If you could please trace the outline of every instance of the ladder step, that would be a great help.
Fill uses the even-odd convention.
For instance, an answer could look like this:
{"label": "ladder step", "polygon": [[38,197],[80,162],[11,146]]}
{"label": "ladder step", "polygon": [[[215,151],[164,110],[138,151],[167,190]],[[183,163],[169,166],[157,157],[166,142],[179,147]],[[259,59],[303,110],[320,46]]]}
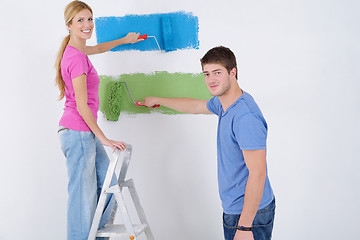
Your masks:
{"label": "ladder step", "polygon": [[104,192],[108,194],[111,193],[117,193],[121,192],[121,188],[119,187],[133,187],[134,185],[133,180],[131,179],[128,180],[123,182],[118,183],[118,185],[113,185],[115,186],[110,187],[106,190]]}
{"label": "ladder step", "polygon": [[[109,224],[111,225],[106,225],[106,226],[98,230],[97,234],[95,235],[98,237],[115,237],[124,236],[124,237],[129,235],[124,224]],[[149,226],[146,224],[132,224],[133,227],[135,235],[137,236],[143,232],[145,231],[145,229]]]}

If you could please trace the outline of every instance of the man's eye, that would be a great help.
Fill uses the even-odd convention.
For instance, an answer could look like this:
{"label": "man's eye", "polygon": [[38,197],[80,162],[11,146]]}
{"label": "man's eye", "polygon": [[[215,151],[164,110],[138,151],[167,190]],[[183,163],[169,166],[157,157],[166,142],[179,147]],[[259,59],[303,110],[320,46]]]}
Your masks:
{"label": "man's eye", "polygon": [[89,17],[89,21],[93,21],[93,20],[92,16],[90,19]]}

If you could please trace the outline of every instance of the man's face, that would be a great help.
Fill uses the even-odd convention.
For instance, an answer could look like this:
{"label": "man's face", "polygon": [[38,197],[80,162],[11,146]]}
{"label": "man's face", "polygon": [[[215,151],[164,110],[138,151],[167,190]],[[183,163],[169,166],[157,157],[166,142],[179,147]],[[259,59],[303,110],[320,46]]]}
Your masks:
{"label": "man's face", "polygon": [[221,96],[227,93],[231,86],[231,75],[233,70],[228,73],[227,69],[220,64],[213,63],[215,64],[205,64],[203,67],[203,73],[205,78],[205,82],[208,89],[212,96]]}

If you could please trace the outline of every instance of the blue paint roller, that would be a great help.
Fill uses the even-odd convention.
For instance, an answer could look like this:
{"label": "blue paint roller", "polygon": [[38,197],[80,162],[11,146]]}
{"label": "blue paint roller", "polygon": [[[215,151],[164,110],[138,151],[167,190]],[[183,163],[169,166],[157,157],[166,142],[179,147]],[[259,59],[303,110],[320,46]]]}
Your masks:
{"label": "blue paint roller", "polygon": [[[172,28],[171,17],[169,16],[163,16],[161,19],[161,24],[162,22],[161,29],[162,27],[162,32],[164,47],[165,52],[173,51],[177,49],[174,48],[173,35]],[[144,39],[144,40],[150,37],[154,38],[156,42],[159,49],[160,51],[161,49],[155,36],[149,36],[146,34],[139,36],[139,39]]]}
{"label": "blue paint roller", "polygon": [[161,20],[162,22],[163,39],[164,43],[164,48],[166,52],[173,51],[175,50],[174,46],[173,37],[172,26],[171,17],[169,16],[163,16]]}
{"label": "blue paint roller", "polygon": [[161,50],[161,49],[155,36],[149,36],[146,34],[142,35],[141,35],[137,38],[140,39],[144,39],[145,40],[150,37],[154,38],[159,49],[160,52]]}

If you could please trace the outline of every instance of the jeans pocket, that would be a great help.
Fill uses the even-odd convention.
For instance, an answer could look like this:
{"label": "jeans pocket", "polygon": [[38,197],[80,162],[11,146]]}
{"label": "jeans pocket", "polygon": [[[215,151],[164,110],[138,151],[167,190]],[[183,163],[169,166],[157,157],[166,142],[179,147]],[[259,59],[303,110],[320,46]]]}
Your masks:
{"label": "jeans pocket", "polygon": [[253,224],[253,226],[265,226],[270,225],[273,223],[275,212],[275,199],[273,199],[273,201],[265,207],[264,208],[259,210],[256,215]]}
{"label": "jeans pocket", "polygon": [[241,215],[226,214],[225,212],[223,215],[223,223],[224,227],[232,229],[235,229],[238,224],[238,223],[240,216]]}
{"label": "jeans pocket", "polygon": [[253,232],[254,239],[258,239],[269,240],[272,238],[272,234],[274,222],[274,214],[271,212],[265,212],[263,213],[257,214],[254,220],[253,224],[253,228],[252,232]]}
{"label": "jeans pocket", "polygon": [[82,141],[86,142],[90,142],[95,140],[95,134],[93,132],[89,131],[81,131],[81,135]]}
{"label": "jeans pocket", "polygon": [[58,134],[60,140],[61,146],[61,150],[66,158],[71,145],[70,131],[71,131],[70,129],[63,127],[59,127]]}
{"label": "jeans pocket", "polygon": [[70,130],[70,129],[65,127],[59,126],[57,133],[60,134],[64,133],[65,132]]}
{"label": "jeans pocket", "polygon": [[257,214],[255,218],[253,223],[253,227],[265,227],[269,226],[273,224],[274,216],[274,214],[270,212],[268,213],[263,213]]}
{"label": "jeans pocket", "polygon": [[224,236],[225,240],[233,240],[235,234],[237,230],[236,227],[238,224],[238,220],[239,222],[240,215],[227,214],[223,213],[223,224]]}
{"label": "jeans pocket", "polygon": [[260,239],[269,240],[271,239],[274,221],[275,211],[275,200],[269,204],[269,205],[262,209],[258,211],[254,219],[253,224],[253,229],[254,239]]}

